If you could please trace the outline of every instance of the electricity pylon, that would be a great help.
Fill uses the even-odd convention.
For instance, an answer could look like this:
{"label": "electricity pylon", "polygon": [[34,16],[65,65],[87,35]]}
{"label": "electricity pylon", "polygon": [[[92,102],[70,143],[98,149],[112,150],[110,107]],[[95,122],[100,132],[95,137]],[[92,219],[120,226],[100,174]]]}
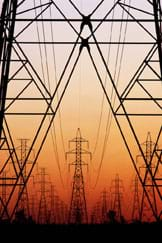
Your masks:
{"label": "electricity pylon", "polygon": [[36,196],[33,194],[32,194],[29,199],[29,204],[30,212],[30,216],[35,223],[36,221],[36,215],[37,217],[36,213],[37,209],[36,205],[37,207],[36,202]]}
{"label": "electricity pylon", "polygon": [[[6,189],[7,189],[5,185],[6,185],[6,171],[3,171],[2,176],[3,179],[1,189],[1,198],[2,198],[5,205],[7,198],[7,193]],[[2,209],[3,211],[3,207],[1,205],[0,211],[0,213]]]}
{"label": "electricity pylon", "polygon": [[122,211],[122,207],[123,191],[123,186],[122,182],[123,183],[121,179],[120,179],[118,174],[117,173],[114,180],[112,180],[112,184],[110,189],[111,191],[111,201],[112,203],[111,207],[112,209],[115,213],[115,218],[118,222],[122,222],[122,218],[123,216]]}
{"label": "electricity pylon", "polygon": [[[137,161],[139,168],[139,172],[144,179],[143,186],[141,202],[140,215],[140,220],[149,222],[150,221],[155,220],[154,213],[158,214],[157,213],[157,206],[154,181],[153,179],[148,172],[149,168],[151,171],[153,175],[157,166],[156,167],[157,162],[157,155],[156,157],[154,153],[153,155],[153,149],[155,145],[155,144],[152,140],[150,132],[148,132],[146,140],[142,145],[144,147],[144,151],[147,162],[147,166],[140,162],[141,158],[141,155],[137,156]],[[149,198],[151,201],[151,207],[150,205],[147,198],[146,193],[146,191],[149,196]]]}
{"label": "electricity pylon", "polygon": [[132,213],[131,217],[132,221],[139,221],[140,219],[140,198],[139,187],[139,183],[138,176],[136,175],[133,182],[133,202],[132,209]]}
{"label": "electricity pylon", "polygon": [[50,189],[50,213],[49,211],[50,215],[49,219],[50,223],[54,224],[56,220],[55,221],[56,217],[55,202],[55,187],[52,183]]}
{"label": "electricity pylon", "polygon": [[[141,1],[130,1],[127,5],[124,0],[117,0],[109,4],[105,1],[101,1],[88,15],[83,14],[73,2],[69,1],[70,12],[76,11],[78,15],[78,19],[68,18],[59,4],[51,0],[45,4],[35,3],[34,7],[26,0],[20,2],[16,0],[3,0],[0,22],[0,152],[8,151],[3,157],[0,169],[0,185],[2,185],[2,174],[4,170],[8,170],[10,164],[10,174],[6,178],[6,185],[8,193],[6,203],[1,196],[0,199],[1,209],[0,219],[7,215],[8,219],[12,220],[16,209],[24,189],[17,197],[17,188],[20,187],[20,178],[23,172],[25,164],[21,169],[16,151],[14,134],[11,129],[13,125],[12,121],[9,117],[19,117],[24,118],[23,124],[28,124],[28,116],[40,118],[35,132],[31,140],[31,146],[26,158],[28,160],[34,147],[37,148],[36,155],[26,177],[23,182],[24,188],[32,172],[61,103],[70,82],[83,50],[87,51],[108,104],[127,149],[141,185],[143,185],[145,180],[139,173],[136,163],[135,149],[140,152],[141,156],[146,167],[147,167],[147,159],[141,145],[141,138],[138,132],[141,117],[144,123],[143,128],[149,126],[148,118],[157,121],[156,132],[154,126],[152,129],[155,135],[155,144],[153,151],[157,158],[156,167],[154,173],[148,167],[148,173],[154,182],[154,187],[158,198],[160,202],[158,213],[153,209],[153,214],[157,221],[160,219],[162,212],[162,199],[161,182],[162,178],[157,175],[157,171],[161,170],[162,150],[155,145],[162,140],[162,132],[161,119],[162,115],[161,92],[158,96],[154,89],[150,89],[150,85],[161,91],[162,69],[161,26],[161,19],[162,13],[161,4],[161,0],[144,0],[145,10],[141,4]],[[30,50],[31,44],[36,46],[41,50],[40,44],[53,45],[72,44],[72,49],[63,68],[56,87],[50,92],[50,88],[40,75],[37,69],[37,64],[31,59],[27,49]],[[128,81],[119,86],[114,78],[113,72],[107,62],[101,45],[112,45],[116,45],[117,53],[119,49],[123,53],[128,46],[138,44],[138,46],[148,46],[146,54],[139,62],[138,68],[135,68],[134,73]],[[63,26],[69,26],[74,34],[71,41],[67,41],[67,37],[65,34],[63,42],[62,38],[55,42],[49,35],[45,38],[41,39],[43,32],[39,33],[39,26],[35,28],[33,33],[38,29],[38,34],[36,38],[33,34],[28,34],[32,27],[39,22],[46,23],[50,27],[50,22],[63,23]],[[102,40],[102,36],[97,34],[99,29],[110,23],[117,25],[118,29],[123,29],[121,24],[125,23],[125,30],[122,32],[126,33],[128,24],[133,28],[139,29],[139,39],[135,39],[134,36],[128,42],[125,37],[121,40],[121,33],[115,30],[115,37],[117,33],[120,38],[108,41]],[[99,69],[102,65],[101,71],[105,70],[108,78],[106,88]],[[99,18],[95,18],[96,12],[105,4],[106,13],[101,14]],[[25,109],[21,104],[28,101],[32,102],[32,110]],[[89,30],[89,35],[85,39],[83,33],[86,26]],[[49,10],[56,12],[57,19],[50,16]],[[149,194],[145,191],[146,196],[151,207],[151,200]],[[41,103],[42,111],[37,110],[37,105],[39,101]],[[117,18],[113,18],[111,14],[117,10]],[[100,58],[95,59],[96,57],[93,52],[94,48]],[[134,110],[136,102],[139,104],[140,109]],[[76,27],[72,22],[78,22],[80,28]],[[56,97],[59,90],[60,97],[57,101]],[[116,102],[114,103],[112,97],[112,93]],[[24,40],[24,36],[29,38]],[[129,58],[132,60],[131,53]],[[139,52],[135,55],[139,56]],[[122,90],[118,89],[122,86]]]}
{"label": "electricity pylon", "polygon": [[46,176],[48,176],[48,175],[45,170],[46,169],[42,167],[41,169],[40,167],[40,173],[37,174],[39,175],[37,175],[39,179],[39,180],[35,182],[38,183],[39,183],[40,187],[40,191],[39,189],[40,195],[38,209],[37,223],[42,224],[47,224],[48,222],[48,207],[46,199],[46,195],[49,190],[47,190],[47,188],[46,184],[50,182],[46,180]]}
{"label": "electricity pylon", "polygon": [[60,209],[61,211],[60,206],[60,199],[58,195],[54,195],[55,205],[55,211],[56,209],[55,214],[55,223],[57,224],[61,224],[61,214]]}
{"label": "electricity pylon", "polygon": [[102,193],[101,205],[101,209],[102,221],[103,225],[105,223],[107,223],[108,219],[108,214],[107,216],[108,212],[108,207],[107,196],[107,192],[105,188]]}
{"label": "electricity pylon", "polygon": [[[20,195],[22,191],[24,191],[23,192],[19,201],[18,208],[17,206],[17,211],[21,211],[23,210],[24,215],[27,219],[30,215],[29,206],[29,201],[28,194],[27,185],[24,186],[24,181],[27,175],[27,167],[29,163],[32,163],[32,161],[27,161],[26,164],[25,161],[26,159],[27,153],[29,149],[27,145],[27,143],[29,139],[20,139],[20,146],[16,149],[20,151],[19,164],[22,169],[24,165],[24,171],[23,169],[22,176],[20,178],[20,185],[21,183],[19,190]],[[25,163],[25,165],[23,164]]]}
{"label": "electricity pylon", "polygon": [[74,149],[73,149],[66,153],[66,157],[70,155],[76,156],[75,157],[75,161],[69,164],[75,166],[73,180],[72,191],[70,203],[69,215],[68,219],[68,223],[73,224],[87,224],[88,222],[88,217],[86,201],[85,189],[85,185],[83,171],[82,167],[84,166],[88,166],[88,164],[87,163],[83,161],[83,156],[88,155],[91,157],[91,153],[85,149],[84,148],[84,144],[88,146],[88,141],[84,139],[81,135],[81,132],[79,128],[77,130],[76,137],[73,139],[69,141],[69,146],[74,143]]}

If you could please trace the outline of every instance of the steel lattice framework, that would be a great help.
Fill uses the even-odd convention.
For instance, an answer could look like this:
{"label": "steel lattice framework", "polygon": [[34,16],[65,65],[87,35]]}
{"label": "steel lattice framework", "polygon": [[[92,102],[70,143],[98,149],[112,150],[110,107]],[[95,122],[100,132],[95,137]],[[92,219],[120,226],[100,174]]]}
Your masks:
{"label": "steel lattice framework", "polygon": [[[28,181],[54,120],[82,53],[86,51],[91,61],[104,94],[120,132],[140,181],[145,191],[145,194],[152,209],[154,217],[159,220],[162,213],[162,198],[161,183],[162,177],[158,175],[161,169],[162,155],[161,141],[162,137],[162,128],[161,124],[162,112],[162,102],[161,92],[158,96],[151,87],[157,86],[160,92],[161,90],[162,74],[162,55],[161,26],[162,12],[160,0],[146,0],[142,2],[147,7],[143,10],[138,4],[134,5],[135,1],[128,1],[120,0],[112,1],[111,6],[107,5],[104,0],[99,3],[90,14],[84,15],[79,9],[74,1],[67,1],[73,10],[77,12],[77,18],[66,17],[66,12],[61,9],[59,1],[52,0],[48,1],[34,1],[35,4],[31,6],[24,0],[3,0],[0,22],[0,115],[0,148],[1,152],[0,171],[0,187],[7,187],[7,198],[0,197],[0,218],[12,219],[24,189]],[[148,46],[148,51],[136,70],[134,70],[134,74],[127,84],[122,87],[122,93],[115,81],[110,66],[107,62],[102,47],[110,45],[119,46],[124,44],[124,47],[136,45]],[[69,45],[71,50],[62,70],[55,88],[51,89],[43,79],[39,73],[39,71],[26,52],[26,46],[39,46],[44,44],[53,45]],[[35,119],[40,118],[37,124],[37,128],[33,133],[32,142],[25,161],[29,161],[34,146],[36,149],[35,158],[24,178],[23,177],[25,165],[20,166],[19,159],[15,147],[15,142],[11,129],[12,117],[25,117],[26,122],[29,116]],[[140,41],[129,41],[117,39],[108,41],[103,41],[96,33],[107,23],[120,23],[133,24],[147,35],[150,38],[144,40],[139,36]],[[72,34],[72,41],[67,40],[66,33],[63,37],[63,40],[53,41],[47,37],[41,39],[39,35],[37,41],[33,40],[34,36],[34,32],[29,35],[28,30],[35,24],[40,23],[60,23],[71,28]],[[148,162],[141,145],[142,141],[136,130],[136,118],[141,119],[145,118],[145,125],[150,117],[158,122],[158,127],[155,133],[155,143],[150,160]],[[155,192],[160,204],[158,214],[154,209],[146,189],[147,185],[147,177],[151,176]],[[145,175],[140,176],[136,163],[136,157],[134,153],[135,146],[142,157],[147,169]],[[117,8],[126,13],[127,18],[112,18],[112,12]],[[104,81],[98,66],[99,60],[96,60],[94,52],[98,55],[102,68],[107,74],[107,85],[105,86]],[[99,11],[103,4],[108,8],[106,14],[100,18],[95,17],[96,12]],[[57,12],[56,18],[46,16],[46,12],[51,8]],[[133,109],[136,102],[141,102],[145,105],[145,109]],[[32,110],[26,109],[25,102],[30,101],[32,105]],[[108,90],[112,90],[116,100],[115,105],[113,104],[111,94]],[[152,168],[152,159],[157,158],[154,171]],[[89,35],[85,37],[84,32],[85,28],[89,30]],[[37,109],[38,101],[42,105],[42,110]],[[6,172],[5,183],[3,173]],[[141,92],[133,92],[137,89]],[[140,14],[144,18],[139,18]],[[57,97],[58,90],[60,95]],[[124,130],[127,126],[127,132]],[[151,102],[151,110],[149,105]],[[13,89],[18,86],[16,90]]]}
{"label": "steel lattice framework", "polygon": [[75,138],[69,141],[69,144],[74,144],[74,149],[72,149],[66,153],[66,156],[71,155],[75,156],[75,161],[70,164],[71,165],[75,166],[74,174],[73,179],[72,193],[71,198],[70,205],[68,222],[71,224],[87,224],[88,222],[87,204],[86,201],[84,179],[83,166],[88,166],[88,164],[84,161],[83,160],[83,155],[89,155],[91,158],[91,154],[88,150],[84,149],[85,145],[89,146],[88,141],[81,136],[81,132],[79,128],[78,129]]}

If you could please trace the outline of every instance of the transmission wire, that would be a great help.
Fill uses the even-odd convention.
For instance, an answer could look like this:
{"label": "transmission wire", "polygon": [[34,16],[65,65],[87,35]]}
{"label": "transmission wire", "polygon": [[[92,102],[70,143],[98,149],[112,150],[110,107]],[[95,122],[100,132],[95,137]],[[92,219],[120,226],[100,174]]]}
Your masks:
{"label": "transmission wire", "polygon": [[[51,135],[53,147],[55,154],[60,176],[61,182],[64,188],[63,178],[62,177],[60,165],[58,153],[56,138],[56,134],[55,130],[54,123],[52,123],[53,125],[53,134],[51,129]],[[39,49],[41,61],[41,66],[42,70],[43,80],[44,85],[46,85],[45,78],[45,73],[43,63],[43,57],[42,50],[40,42],[40,36],[38,24],[36,21],[37,31],[39,45]],[[44,42],[45,57],[46,61],[46,64],[47,78],[50,94],[51,92],[50,82],[49,73],[47,53],[47,50]],[[44,24],[42,21],[42,25],[43,37],[45,43],[45,35]],[[34,1],[34,6],[35,8],[36,6],[36,4],[35,0]],[[35,15],[37,15],[37,13],[36,8],[35,9]],[[42,6],[42,1],[40,0],[40,3],[41,5]],[[43,16],[41,15],[42,20],[43,20]],[[50,122],[50,117],[49,120]],[[43,8],[41,7],[41,9]]]}
{"label": "transmission wire", "polygon": [[[51,137],[54,150],[55,150],[56,160],[58,166],[61,182],[64,188],[63,176],[62,178],[62,176],[60,162],[59,158],[57,142],[56,131],[54,123],[54,120],[52,123],[53,133],[52,132],[52,128],[50,132],[51,132]],[[48,57],[46,45],[45,43],[46,41],[45,32],[44,23],[42,20],[42,26],[43,36],[44,46],[46,66],[47,75],[48,87],[51,94],[50,76],[49,71],[48,61]],[[41,7],[42,5],[42,0],[40,0],[40,1]],[[43,16],[41,13],[41,17],[43,21]],[[50,118],[49,116],[49,120],[50,122]],[[58,96],[58,91],[57,94]],[[42,7],[41,8],[42,11]]]}
{"label": "transmission wire", "polygon": [[[58,109],[59,119],[60,128],[61,138],[63,147],[64,155],[65,153],[65,146],[63,132],[62,125],[62,121],[61,112],[60,108]],[[58,83],[57,73],[56,60],[55,47],[53,43],[52,48],[53,60],[55,75],[55,77],[56,87]],[[53,26],[51,20],[50,22],[51,32],[52,41],[54,44],[54,39]],[[49,9],[50,11],[50,17],[52,20],[52,16],[51,5]],[[57,100],[59,100],[59,95],[57,91]],[[50,0],[49,1],[50,3]]]}
{"label": "transmission wire", "polygon": [[[110,134],[110,130],[112,121],[112,114],[110,108],[109,110],[108,117],[106,127],[106,131],[105,135],[103,148],[102,152],[101,159],[98,171],[96,182],[94,188],[95,189],[97,185],[99,178],[103,161],[106,149],[108,139]],[[118,74],[117,76],[116,87],[118,87],[119,79],[121,70],[122,62],[124,51],[124,44],[126,37],[127,28],[128,22],[126,22],[126,24],[124,34],[124,39],[123,43],[122,48],[120,59]],[[114,82],[115,80],[117,71],[117,67],[119,56],[119,50],[120,44],[118,44],[117,54],[116,58],[116,62],[114,76]],[[113,95],[114,91],[112,86],[111,96],[110,100],[113,101],[113,109],[115,105],[116,95],[115,95],[113,100]],[[122,21],[120,27],[119,42],[121,41],[121,37],[122,29],[123,22]],[[122,20],[124,16],[124,11],[122,11]],[[131,0],[129,0],[129,7],[131,3]],[[127,20],[129,16],[127,14]],[[130,8],[129,9],[130,11]]]}
{"label": "transmission wire", "polygon": [[[97,135],[95,144],[93,154],[94,155],[96,151],[98,143],[101,126],[101,124],[103,113],[103,109],[105,97],[104,91],[103,93],[101,105],[101,111],[99,121],[97,132]],[[110,56],[111,50],[111,45],[110,43],[108,50],[107,61],[107,66],[109,63]],[[112,21],[111,26],[110,33],[110,37],[109,42],[111,43],[112,38],[112,34],[114,22]],[[104,85],[106,88],[107,80],[107,74],[106,72]],[[115,12],[113,8],[112,16],[112,20],[114,19],[114,14]],[[115,0],[114,3],[115,5]]]}
{"label": "transmission wire", "polygon": [[[116,87],[118,87],[119,81],[121,70],[123,57],[124,55],[124,50],[125,46],[126,45],[122,44],[122,48],[120,58],[119,65],[118,74],[116,74],[118,72],[116,71],[115,70],[114,81],[116,77],[116,79],[117,80],[116,82]],[[123,43],[125,42],[126,38],[127,29],[128,25],[128,22],[126,22],[124,33]],[[109,136],[112,120],[112,112],[111,115],[109,125],[107,139],[107,141]],[[114,109],[116,98],[116,93],[115,96],[113,98],[113,107]],[[131,3],[131,0],[129,0],[129,7]],[[128,12],[127,18],[128,20],[129,14]],[[119,41],[121,40],[121,36],[120,35],[120,39]],[[121,27],[121,32],[122,30],[122,25]],[[130,7],[129,10],[127,11],[130,11]],[[124,16],[123,14],[122,19]],[[117,79],[116,76],[116,75],[117,75]],[[117,68],[117,65],[116,66]]]}

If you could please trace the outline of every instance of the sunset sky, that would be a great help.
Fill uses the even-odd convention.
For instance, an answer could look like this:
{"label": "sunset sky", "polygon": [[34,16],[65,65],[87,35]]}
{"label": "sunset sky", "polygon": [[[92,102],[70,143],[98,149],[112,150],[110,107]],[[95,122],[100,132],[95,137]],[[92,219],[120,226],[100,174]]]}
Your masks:
{"label": "sunset sky", "polygon": [[[65,160],[65,153],[69,150],[67,142],[75,137],[77,129],[81,129],[82,137],[89,140],[89,149],[92,153],[92,162],[87,158],[88,170],[84,169],[85,182],[88,206],[90,209],[99,199],[101,191],[105,188],[108,192],[108,200],[110,204],[110,186],[117,173],[123,181],[124,188],[123,197],[124,202],[123,207],[129,208],[132,190],[131,186],[135,173],[131,160],[105,97],[99,80],[89,55],[87,48],[83,48],[77,64],[54,121],[54,126],[52,126],[37,162],[40,167],[46,167],[51,179],[56,186],[59,195],[65,202],[69,203],[71,192],[71,185],[74,168],[72,167],[68,171],[68,165],[71,161]],[[14,42],[11,59],[19,60],[18,54],[25,60],[21,49],[30,61],[26,66],[47,99],[48,95],[30,66],[30,62],[49,92],[53,95],[54,91],[74,44],[34,44],[30,42],[75,42],[77,38],[75,31],[80,33],[80,22],[71,22],[72,27],[66,22],[34,22],[25,30],[21,34],[21,30],[30,22],[16,21],[14,36],[16,41],[20,42],[19,46]],[[155,42],[155,27],[153,22],[142,22],[143,26],[151,31],[152,37],[137,23],[131,22],[123,22],[122,24],[118,21],[113,24],[109,21],[104,23],[96,30],[95,35],[111,74],[116,84],[118,92],[122,94]],[[38,115],[11,115],[5,115],[16,147],[19,146],[18,138],[28,138],[28,147],[32,142],[42,116]],[[130,118],[140,143],[146,141],[147,133],[151,132],[152,140],[155,141],[161,125],[161,117],[138,116]],[[7,98],[13,98],[30,82],[22,79],[32,79],[24,67],[14,78],[20,80],[12,80],[12,76],[21,66],[21,62],[11,62],[10,72],[9,76],[11,80],[8,87]],[[102,60],[95,44],[89,44],[92,56],[105,86],[109,97],[111,97],[114,110],[119,106],[119,102],[112,90],[112,85],[108,76]],[[47,105],[45,101],[18,100],[7,109],[6,113],[29,113],[40,113],[46,111]],[[110,13],[105,19],[132,19],[118,4],[111,12],[110,10],[116,1],[104,1],[90,19],[103,19],[109,11]],[[161,110],[151,101],[125,101],[125,106],[127,111],[131,113],[156,113],[161,114]],[[49,1],[26,1],[18,9],[17,19],[26,18],[32,19],[41,12],[41,8],[20,14],[24,11],[42,3],[48,3]],[[55,0],[56,4],[67,18],[81,19],[81,17],[68,0]],[[74,64],[79,52],[80,44],[77,44],[70,63],[51,107],[56,107],[57,99],[61,93]],[[85,15],[89,15],[98,4],[100,0],[73,0],[79,10]],[[134,157],[140,153],[135,144],[124,116],[118,117],[119,121],[123,128],[124,134],[129,144]],[[44,18],[63,19],[62,15],[53,3],[38,19]],[[152,6],[145,0],[121,1],[149,12],[153,13]],[[33,81],[20,98],[38,98],[42,97]],[[160,82],[156,82],[154,86],[146,81],[145,86],[153,97],[160,98],[162,93],[162,87]],[[128,98],[148,97],[138,84],[135,84]],[[125,7],[135,17],[141,19],[153,19],[154,16]],[[52,116],[48,116],[34,148],[37,152],[43,134]],[[145,44],[120,45],[114,44],[101,44],[101,42],[144,42]],[[140,78],[155,78],[154,74],[147,67]],[[82,37],[86,38],[92,34],[87,25],[83,28]],[[93,30],[100,22],[92,22]],[[102,156],[105,137],[107,137],[103,157]],[[64,186],[61,181],[58,163],[59,163]],[[92,35],[88,42],[95,42]],[[159,73],[159,66],[155,63],[155,68]],[[10,104],[11,100],[7,100],[6,107]],[[58,152],[58,160],[56,153],[56,145]],[[156,51],[154,59],[158,57]],[[107,126],[109,127],[106,133]]]}

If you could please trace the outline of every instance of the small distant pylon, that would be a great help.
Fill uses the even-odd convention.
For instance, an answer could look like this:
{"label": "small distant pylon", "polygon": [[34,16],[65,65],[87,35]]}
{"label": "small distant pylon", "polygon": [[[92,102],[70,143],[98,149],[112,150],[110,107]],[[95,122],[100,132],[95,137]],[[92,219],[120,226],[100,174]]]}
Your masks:
{"label": "small distant pylon", "polygon": [[95,224],[96,222],[96,218],[95,209],[94,207],[91,213],[91,224]]}
{"label": "small distant pylon", "polygon": [[69,141],[69,148],[71,144],[75,144],[75,148],[66,153],[66,157],[67,159],[67,155],[74,155],[75,157],[75,161],[69,164],[75,166],[75,169],[73,179],[73,183],[71,199],[69,212],[68,223],[73,224],[87,224],[88,222],[88,218],[86,200],[85,191],[84,178],[83,174],[82,167],[86,165],[87,167],[87,163],[83,162],[82,155],[89,155],[91,159],[91,153],[85,149],[83,148],[83,144],[86,144],[88,149],[89,146],[88,141],[83,138],[82,139],[80,128],[77,129],[76,137],[73,139]]}
{"label": "small distant pylon", "polygon": [[49,183],[46,179],[46,177],[48,174],[47,175],[46,170],[44,167],[40,168],[40,173],[38,173],[38,175],[40,178],[40,180],[36,182],[40,184],[40,197],[38,209],[38,213],[37,222],[40,224],[44,224],[48,223],[48,217],[49,219],[48,215],[47,206],[46,197],[46,193],[49,192],[46,188],[46,184]]}
{"label": "small distant pylon", "polygon": [[96,222],[97,224],[101,224],[102,219],[101,210],[101,203],[99,200],[96,204],[95,212],[96,214]]}
{"label": "small distant pylon", "polygon": [[139,182],[137,174],[134,179],[133,188],[133,201],[132,212],[132,216],[131,214],[132,221],[139,221],[140,219],[140,203],[139,188]]}
{"label": "small distant pylon", "polygon": [[68,206],[69,205],[65,204],[65,224],[68,224]]}
{"label": "small distant pylon", "polygon": [[[150,132],[148,132],[146,140],[142,145],[144,146],[144,151],[145,157],[147,164],[147,166],[143,164],[140,166],[139,167],[139,173],[143,176],[144,180],[143,185],[143,189],[141,202],[140,219],[141,221],[145,221],[150,222],[154,220],[154,215],[157,215],[157,205],[155,192],[155,188],[154,183],[150,174],[149,171],[150,170],[152,174],[153,174],[156,168],[156,166],[154,162],[154,159],[155,157],[153,153],[155,143],[152,140]],[[149,194],[149,198],[151,202],[151,206],[146,195],[146,191],[148,196]],[[140,158],[140,156],[137,157]],[[154,214],[153,212],[154,210]]]}
{"label": "small distant pylon", "polygon": [[[20,146],[16,149],[20,151],[20,155],[19,162],[20,169],[22,169],[22,173],[20,179],[20,184],[19,193],[21,196],[21,197],[19,201],[18,206],[16,211],[23,211],[24,215],[26,218],[29,217],[30,213],[29,208],[29,201],[28,194],[27,185],[24,186],[24,182],[26,178],[27,171],[27,167],[28,161],[26,161],[27,153],[29,149],[27,145],[29,139],[19,139],[20,143]],[[23,189],[23,194],[22,192]]]}
{"label": "small distant pylon", "polygon": [[56,209],[55,213],[56,211],[55,218],[55,223],[57,224],[61,224],[61,220],[60,205],[60,199],[58,195],[54,195],[55,200],[54,198],[55,202],[55,211]]}
{"label": "small distant pylon", "polygon": [[101,211],[102,217],[102,221],[103,225],[105,223],[107,223],[107,217],[108,209],[107,196],[107,192],[105,188],[102,193],[102,200],[101,198],[102,202],[101,207],[102,213]]}
{"label": "small distant pylon", "polygon": [[[5,206],[7,199],[7,194],[6,179],[6,175],[7,175],[6,171],[3,171],[2,176],[2,183],[1,190],[1,194],[0,199],[1,197]],[[2,205],[0,203],[1,208],[0,206],[0,214],[3,209]],[[3,218],[5,219],[6,218],[8,217],[4,217],[8,215],[5,215]]]}
{"label": "small distant pylon", "polygon": [[61,224],[66,224],[66,215],[65,208],[65,204],[62,200],[60,203],[60,207],[61,219]]}
{"label": "small distant pylon", "polygon": [[56,215],[55,210],[55,185],[51,184],[50,193],[50,210],[49,214],[50,212],[49,219],[49,220],[51,224],[55,224],[56,220],[56,216],[55,213]]}
{"label": "small distant pylon", "polygon": [[6,171],[3,171],[2,176],[3,180],[2,185],[2,194],[3,202],[6,203],[7,197],[6,184]]}
{"label": "small distant pylon", "polygon": [[101,222],[101,203],[102,202],[98,201],[93,208],[92,212],[91,213],[91,224],[100,224]]}
{"label": "small distant pylon", "polygon": [[115,219],[118,221],[116,222],[121,222],[123,217],[122,212],[122,205],[123,189],[123,183],[121,179],[120,179],[118,174],[117,173],[114,180],[112,180],[111,190],[110,188],[111,192],[111,195],[112,199],[111,204],[111,208],[115,213]]}
{"label": "small distant pylon", "polygon": [[30,215],[35,222],[36,218],[36,198],[34,194],[32,195],[31,195],[29,199],[30,211]]}

